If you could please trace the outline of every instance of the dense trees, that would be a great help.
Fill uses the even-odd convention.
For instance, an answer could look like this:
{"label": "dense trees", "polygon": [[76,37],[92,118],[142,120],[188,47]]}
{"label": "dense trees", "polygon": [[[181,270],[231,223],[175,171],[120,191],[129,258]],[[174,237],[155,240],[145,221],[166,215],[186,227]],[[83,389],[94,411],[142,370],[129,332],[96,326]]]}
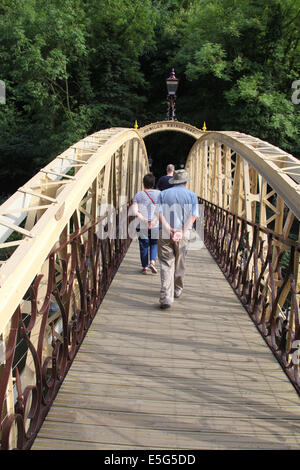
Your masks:
{"label": "dense trees", "polygon": [[[132,126],[136,118],[140,126],[166,117],[165,79],[173,66],[180,81],[177,105],[177,118],[201,127],[205,120],[209,129],[235,129],[255,135],[286,149],[296,155],[300,154],[299,142],[300,107],[292,102],[292,83],[300,78],[300,0],[254,0],[47,0],[0,0],[0,79],[6,83],[6,105],[0,105],[0,163],[1,193],[13,192],[44,164],[72,143],[97,129],[113,126]],[[167,163],[171,159],[179,163],[184,157],[191,142],[175,136],[162,151],[158,135],[148,143],[152,158]]]}
{"label": "dense trees", "polygon": [[[259,136],[287,149],[294,151],[298,136],[299,115],[291,100],[291,84],[298,75],[299,67],[299,53],[298,42],[300,38],[300,27],[299,2],[271,0],[267,2],[260,0],[253,1],[243,0],[216,0],[211,2],[199,1],[190,10],[187,22],[183,27],[179,50],[176,55],[176,60],[183,69],[191,85],[191,93],[204,110],[210,109],[209,118],[215,128],[224,129],[233,128]],[[204,92],[197,93],[196,84]]]}
{"label": "dense trees", "polygon": [[62,150],[92,131],[109,126],[131,126],[142,108],[145,99],[143,95],[144,77],[140,70],[139,56],[153,45],[155,17],[150,0],[137,1],[121,0],[50,0],[46,3],[42,0],[3,0],[0,6],[0,53],[1,69],[0,78],[6,82],[7,105],[0,107],[1,126],[0,130],[1,192],[6,192],[20,185],[43,164]]}

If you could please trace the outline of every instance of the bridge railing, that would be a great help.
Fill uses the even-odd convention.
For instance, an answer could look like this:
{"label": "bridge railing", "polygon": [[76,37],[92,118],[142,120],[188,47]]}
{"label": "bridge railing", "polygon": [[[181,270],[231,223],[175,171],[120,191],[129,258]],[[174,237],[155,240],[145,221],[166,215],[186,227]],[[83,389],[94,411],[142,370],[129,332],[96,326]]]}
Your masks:
{"label": "bridge railing", "polygon": [[196,139],[185,165],[192,179],[188,184],[203,200],[206,209],[206,243],[261,332],[295,385],[299,389],[298,363],[299,323],[299,245],[289,239],[294,223],[300,223],[300,164],[298,160],[273,146],[256,138],[235,132],[203,132],[185,123],[167,122],[152,124],[141,129],[112,128],[100,131],[79,141],[53,160],[0,207],[0,254],[7,253],[0,260],[0,437],[2,448],[29,448],[93,316],[126,249],[127,237],[97,237],[97,226],[111,223],[110,216],[103,214],[103,208],[110,204],[117,209],[114,226],[121,230],[120,219],[124,199],[129,202],[135,193],[142,188],[142,176],[150,170],[143,138],[154,132],[174,130],[187,133]]}
{"label": "bridge railing", "polygon": [[[6,344],[6,360],[2,367],[0,388],[1,438],[2,450],[14,448],[25,449],[30,447],[85,336],[107,290],[131,242],[131,237],[123,238],[119,236],[119,226],[120,213],[115,213],[114,237],[109,236],[107,216],[102,216],[71,233],[67,238],[56,243],[47,259],[47,273],[37,275],[26,294],[26,301],[19,305],[11,319],[11,325]],[[30,366],[31,378],[31,385],[25,385],[22,377],[26,363],[26,376]],[[100,223],[108,235],[105,239],[99,237],[95,229]],[[39,294],[42,281],[44,295]],[[26,307],[29,302],[31,306],[30,315]]]}
{"label": "bridge railing", "polygon": [[[120,263],[132,238],[127,237],[128,205],[135,193],[141,189],[143,175],[149,171],[147,155],[144,143],[136,131],[132,129],[115,128],[100,131],[75,144],[45,167],[0,207],[0,253],[1,257],[0,274],[0,436],[1,449],[29,449],[73,359]],[[11,234],[17,239],[13,240],[8,238]]]}
{"label": "bridge railing", "polygon": [[203,199],[199,197],[199,202],[204,205],[205,228],[204,229],[205,243],[260,332],[296,388],[300,394],[299,358],[300,336],[299,313],[299,292],[297,292],[297,284],[299,272],[300,248],[300,243],[285,238],[258,224],[249,221],[233,213]]}

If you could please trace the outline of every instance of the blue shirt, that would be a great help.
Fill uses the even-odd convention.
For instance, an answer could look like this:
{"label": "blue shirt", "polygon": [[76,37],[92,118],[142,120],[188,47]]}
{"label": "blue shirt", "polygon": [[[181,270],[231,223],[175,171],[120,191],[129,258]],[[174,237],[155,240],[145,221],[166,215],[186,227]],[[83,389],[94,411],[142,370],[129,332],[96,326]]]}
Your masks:
{"label": "blue shirt", "polygon": [[196,194],[188,189],[182,184],[176,184],[171,188],[160,192],[156,206],[155,213],[162,213],[165,218],[172,228],[181,229],[190,217],[194,216],[198,217],[198,198]]}

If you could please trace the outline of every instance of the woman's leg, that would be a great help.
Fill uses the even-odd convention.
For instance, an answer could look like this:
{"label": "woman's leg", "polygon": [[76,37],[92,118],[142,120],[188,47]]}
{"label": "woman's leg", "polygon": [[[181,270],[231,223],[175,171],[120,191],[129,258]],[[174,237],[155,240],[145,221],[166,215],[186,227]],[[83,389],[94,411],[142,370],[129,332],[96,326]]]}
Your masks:
{"label": "woman's leg", "polygon": [[149,239],[147,238],[143,238],[139,237],[140,256],[142,267],[144,268],[148,267],[149,263],[148,251],[149,247]]}
{"label": "woman's leg", "polygon": [[149,234],[148,235],[149,239],[150,251],[150,262],[154,262],[155,263],[157,256],[157,246],[158,238],[153,237],[153,235],[151,232],[151,230],[149,230]]}
{"label": "woman's leg", "polygon": [[157,254],[158,238],[154,236],[153,238],[153,234],[150,229],[149,233],[149,237],[150,253],[150,264],[149,266],[152,272],[155,274],[157,273],[157,268],[155,267],[155,263],[157,256]]}

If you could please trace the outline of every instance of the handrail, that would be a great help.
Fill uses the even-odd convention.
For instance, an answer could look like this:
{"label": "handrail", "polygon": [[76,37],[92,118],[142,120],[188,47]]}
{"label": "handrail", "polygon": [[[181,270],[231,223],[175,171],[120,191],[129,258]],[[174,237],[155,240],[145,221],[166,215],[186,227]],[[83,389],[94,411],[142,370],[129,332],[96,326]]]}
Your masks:
{"label": "handrail", "polygon": [[[48,256],[48,277],[44,280],[42,275],[37,276],[30,289],[29,299],[32,306],[31,314],[28,318],[21,305],[16,310],[12,318],[12,323],[7,343],[7,360],[4,366],[0,387],[0,410],[2,410],[1,435],[1,450],[11,449],[11,441],[19,449],[29,449],[81,344],[119,266],[131,242],[131,238],[119,239],[100,239],[95,232],[96,225],[108,217],[101,217],[78,230],[69,237],[57,243]],[[20,378],[20,348],[23,344],[22,353],[27,359],[31,356],[31,369],[34,374],[34,383],[25,387]],[[4,413],[7,395],[7,391],[11,370],[15,379],[15,393],[17,397],[14,414]],[[46,282],[46,293],[39,308],[38,302],[40,282]],[[34,344],[31,338],[40,316],[41,318],[38,334],[38,341]],[[55,276],[55,271],[60,263],[62,271],[61,277]],[[51,340],[45,352],[45,341],[50,333]],[[66,247],[68,254],[66,258],[62,257]],[[116,223],[118,228],[119,213],[117,215]],[[19,336],[19,350],[16,344]],[[87,235],[85,240],[81,240],[83,235]],[[51,296],[54,300],[51,304]]]}
{"label": "handrail", "polygon": [[[294,386],[299,388],[298,365],[295,360],[295,342],[300,341],[298,288],[299,282],[299,244],[289,239],[299,215],[299,200],[298,167],[293,157],[270,145],[245,134],[221,132],[204,132],[185,123],[173,122],[162,122],[136,129],[116,128],[103,130],[81,140],[53,160],[0,207],[0,249],[15,250],[0,267],[0,347],[5,346],[5,364],[0,365],[0,401],[2,448],[29,448],[34,437],[61,383],[130,242],[129,238],[100,240],[96,233],[98,223],[109,220],[109,214],[103,214],[107,205],[113,205],[117,213],[116,224],[123,207],[122,196],[129,202],[142,185],[142,177],[149,169],[146,149],[143,137],[155,132],[172,130],[187,133],[196,139],[185,166],[192,177],[190,188],[199,195],[206,208],[206,243],[226,276],[278,357],[287,374],[293,373]],[[10,232],[17,234],[16,240],[6,240]],[[3,355],[0,348],[0,362]]]}
{"label": "handrail", "polygon": [[[36,212],[37,216],[27,236],[23,237],[22,241],[13,254],[0,268],[0,303],[1,307],[0,318],[0,334],[2,333],[12,314],[17,307],[32,281],[44,262],[51,248],[57,240],[88,190],[101,172],[111,160],[112,155],[126,143],[136,139],[142,156],[139,172],[141,173],[148,165],[147,155],[144,143],[134,129],[123,129],[109,133],[105,142],[101,132],[96,135],[100,143],[100,136],[104,140],[89,154],[85,165],[77,169],[74,179],[67,184],[62,175],[59,186],[55,188],[55,197],[53,203],[44,210],[42,205]],[[42,179],[42,183],[37,191],[37,198],[49,197],[45,193],[48,188],[48,194],[53,192],[52,180],[45,180],[45,174],[41,179],[41,172],[21,188],[32,194],[32,188]],[[2,205],[0,209],[9,207],[10,201],[15,199],[19,196],[16,194]],[[46,167],[46,172],[53,166],[53,162]],[[107,180],[106,187],[100,187],[107,192]],[[83,156],[80,150],[77,155]],[[74,165],[77,160],[74,156]],[[15,206],[11,202],[11,207]]]}
{"label": "handrail", "polygon": [[[146,146],[135,129],[114,128],[98,132],[80,141],[55,159],[28,182],[0,207],[1,223],[20,236],[17,242],[4,241],[1,247],[16,249],[0,268],[0,348],[5,348],[4,355],[0,349],[0,415],[0,438],[2,449],[18,448],[25,449],[29,448],[81,343],[88,328],[131,241],[129,237],[113,239],[109,234],[102,239],[97,230],[98,225],[106,220],[107,224],[117,230],[120,216],[120,231],[124,230],[124,208],[142,186],[143,175],[149,171]],[[15,213],[18,218],[20,209],[23,219],[13,219]],[[109,207],[114,208],[114,218],[110,212]],[[56,168],[58,161],[61,165],[58,172]]]}
{"label": "handrail", "polygon": [[300,327],[299,323],[300,307],[297,288],[297,284],[299,273],[300,243],[292,240],[287,240],[280,235],[234,214],[199,197],[199,203],[204,205],[204,217],[205,221],[204,236],[204,242],[218,264],[251,318],[299,394],[300,390],[299,359],[298,354],[300,343]]}

